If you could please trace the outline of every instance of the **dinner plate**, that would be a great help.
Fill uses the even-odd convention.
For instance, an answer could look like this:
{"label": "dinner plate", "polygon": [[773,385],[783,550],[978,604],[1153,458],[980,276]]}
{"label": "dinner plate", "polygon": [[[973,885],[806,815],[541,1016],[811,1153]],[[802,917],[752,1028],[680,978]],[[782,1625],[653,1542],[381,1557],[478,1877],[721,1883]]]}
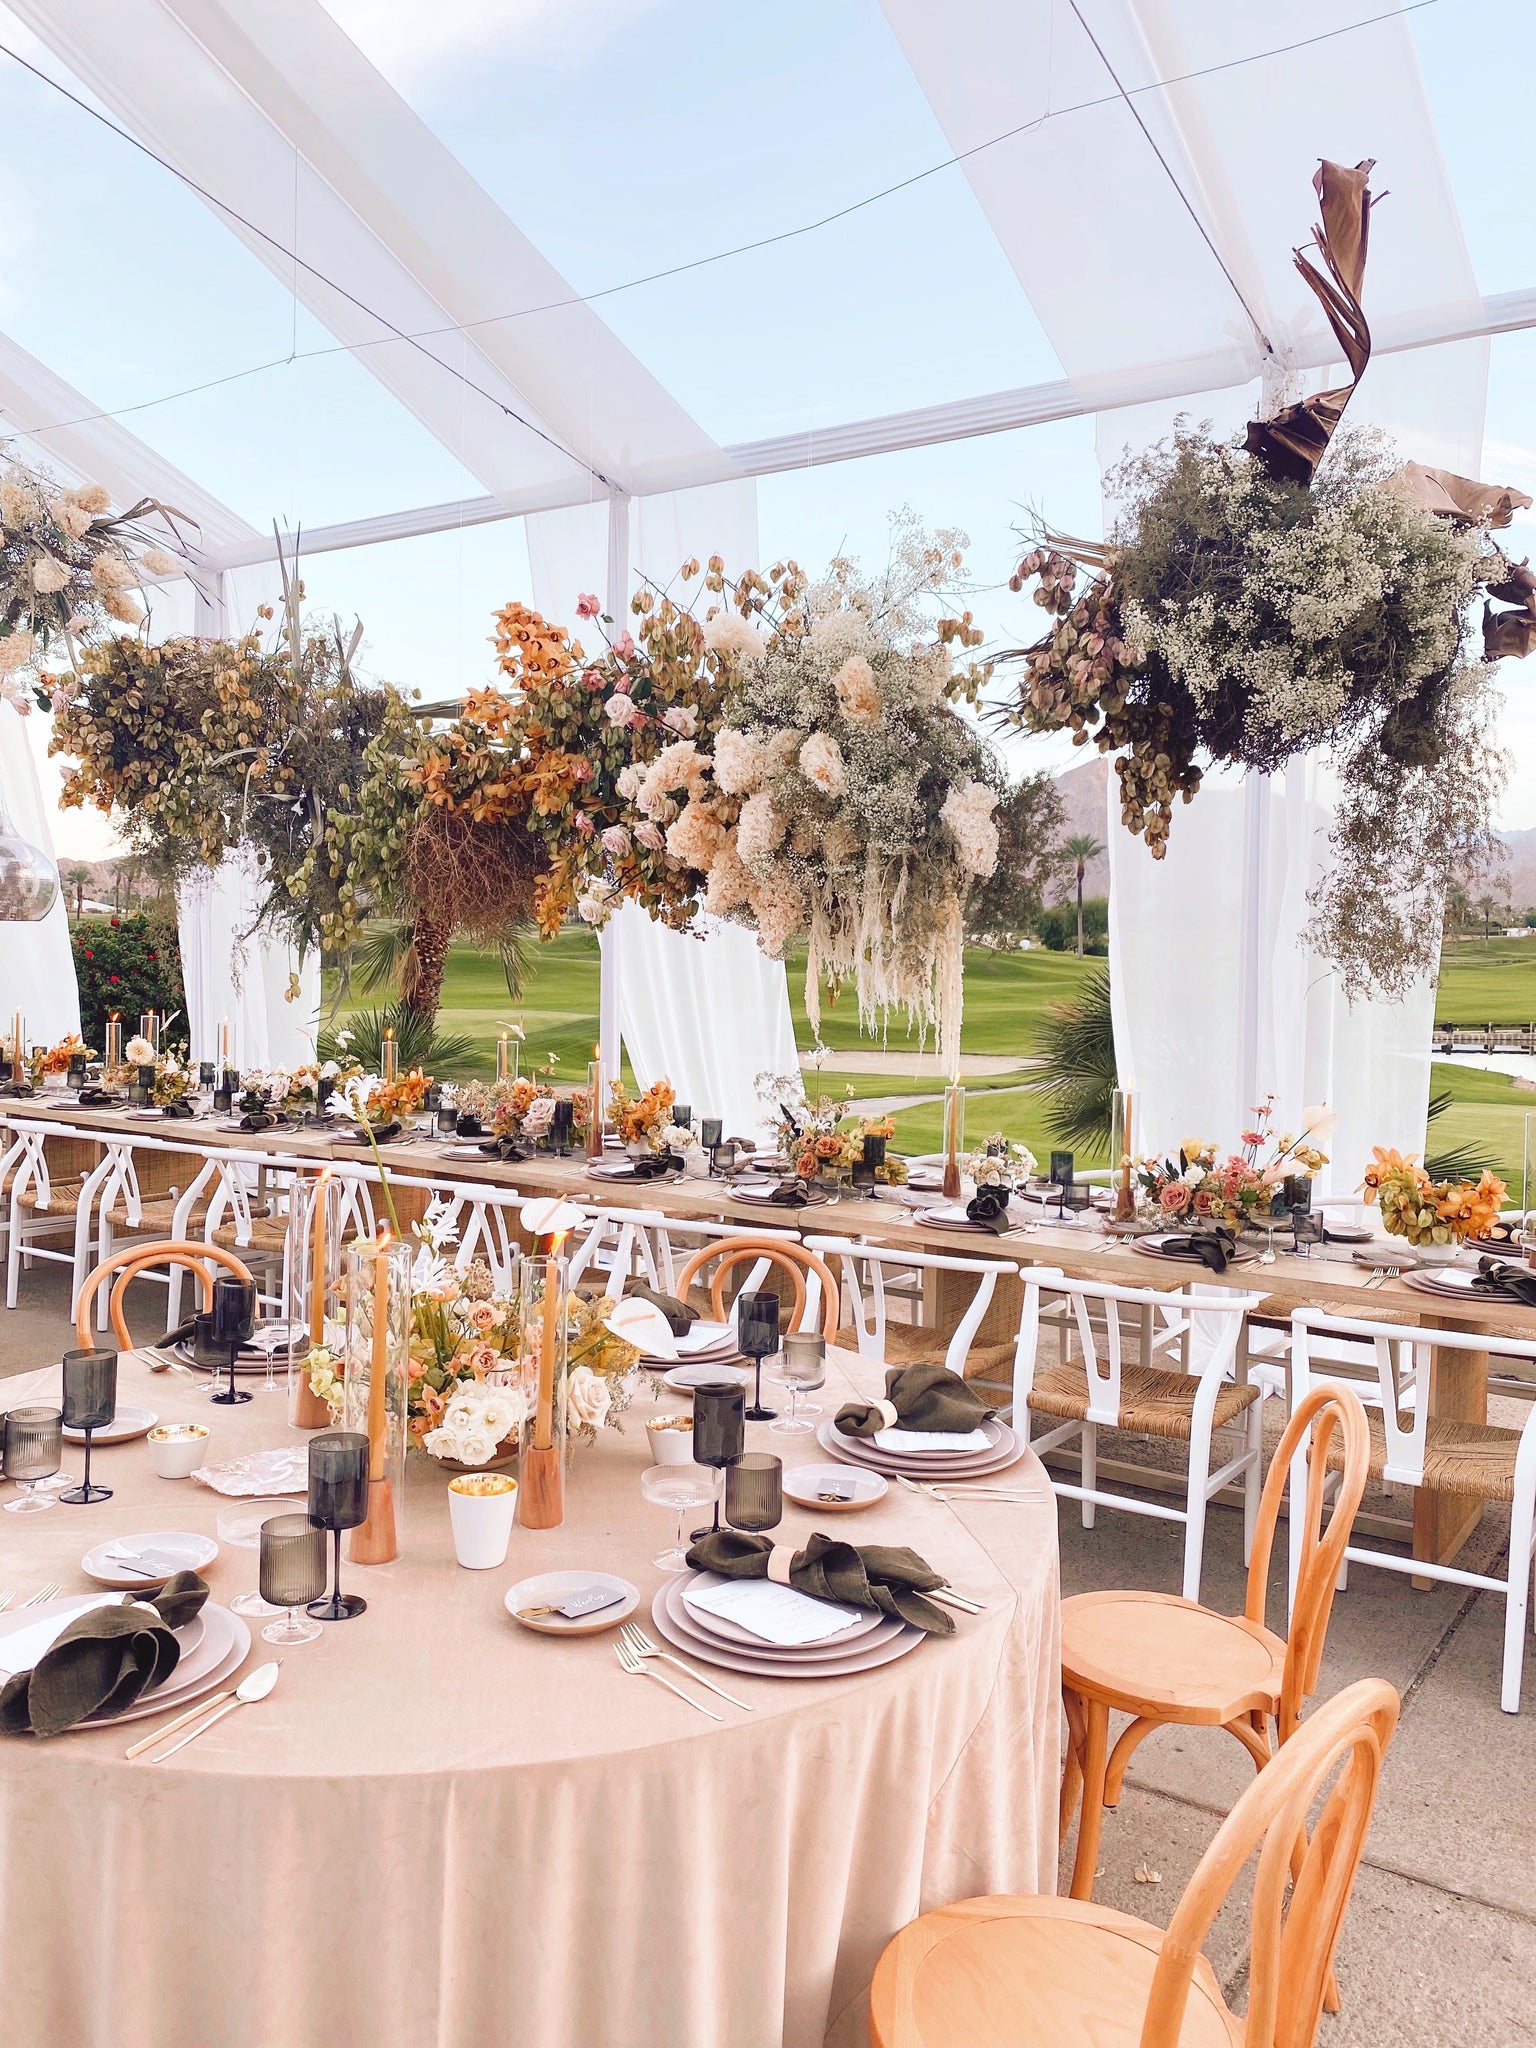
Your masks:
{"label": "dinner plate", "polygon": [[655,1594],[651,1611],[655,1628],[668,1643],[696,1660],[750,1675],[807,1680],[851,1675],[881,1667],[916,1649],[925,1640],[925,1632],[903,1623],[889,1638],[867,1637],[861,1646],[825,1660],[809,1661],[803,1657],[777,1661],[766,1653],[769,1646],[763,1645],[761,1654],[686,1633],[671,1613],[672,1580]]}
{"label": "dinner plate", "polygon": [[141,1696],[132,1707],[118,1714],[95,1716],[81,1726],[95,1727],[144,1718],[185,1707],[223,1687],[250,1655],[251,1635],[246,1623],[227,1609],[208,1602],[199,1618],[205,1621],[204,1637],[192,1657],[183,1656],[165,1684]]}
{"label": "dinner plate", "polygon": [[497,1155],[494,1143],[489,1151],[479,1143],[463,1143],[440,1148],[440,1156],[452,1160],[481,1160],[494,1159]]}
{"label": "dinner plate", "polygon": [[1514,1303],[1522,1306],[1514,1293],[1473,1284],[1480,1278],[1476,1272],[1454,1267],[1416,1269],[1400,1276],[1406,1283],[1418,1291],[1434,1294],[1443,1298],[1484,1299],[1496,1303]]}
{"label": "dinner plate", "polygon": [[673,1391],[691,1396],[698,1385],[714,1382],[732,1382],[745,1386],[752,1380],[752,1369],[725,1361],[714,1363],[706,1361],[676,1366],[665,1374],[663,1384]]}
{"label": "dinner plate", "polygon": [[722,1575],[707,1571],[693,1571],[676,1580],[677,1592],[670,1604],[674,1619],[683,1620],[706,1639],[725,1641],[753,1652],[768,1651],[800,1657],[812,1649],[847,1648],[888,1618],[878,1610],[861,1610],[846,1627],[816,1643],[803,1645],[776,1645],[727,1618],[694,1609],[685,1598],[690,1590],[707,1592],[731,1582]]}
{"label": "dinner plate", "polygon": [[[118,1407],[112,1422],[92,1432],[90,1440],[95,1448],[135,1440],[144,1436],[155,1426],[159,1418],[155,1412],[141,1407],[125,1405]],[[72,1443],[84,1444],[87,1439],[85,1430],[67,1425],[63,1429],[64,1439]]]}
{"label": "dinner plate", "polygon": [[[1144,1255],[1175,1263],[1201,1265],[1205,1263],[1195,1251],[1170,1251],[1163,1248],[1169,1238],[1187,1237],[1189,1232],[1167,1232],[1148,1235],[1134,1240],[1134,1249]],[[1257,1252],[1239,1247],[1229,1252],[1227,1262],[1229,1267],[1254,1262],[1259,1256]]]}
{"label": "dinner plate", "polygon": [[[235,1357],[235,1373],[237,1378],[253,1375],[266,1375],[270,1367],[275,1368],[280,1362],[286,1370],[286,1359],[279,1359],[277,1355],[241,1349]],[[190,1366],[196,1371],[214,1376],[228,1374],[229,1368],[227,1359],[212,1367],[201,1364],[194,1357],[190,1342],[179,1342],[169,1348],[173,1357]]]}
{"label": "dinner plate", "polygon": [[174,1573],[144,1573],[132,1567],[109,1560],[107,1551],[120,1547],[141,1551],[148,1549],[178,1559],[176,1571],[202,1571],[218,1556],[219,1546],[212,1538],[186,1531],[154,1531],[120,1535],[94,1546],[81,1560],[81,1569],[99,1585],[138,1591],[162,1587]]}
{"label": "dinner plate", "polygon": [[[872,1506],[888,1492],[888,1481],[876,1471],[853,1468],[846,1464],[807,1464],[785,1470],[782,1477],[782,1489],[785,1496],[797,1504],[818,1512],[849,1512]],[[819,1489],[825,1486],[852,1488],[852,1498],[825,1499]]]}
{"label": "dinner plate", "polygon": [[1325,1215],[1324,1222],[1324,1241],[1339,1244],[1362,1245],[1372,1243],[1376,1234],[1369,1226],[1328,1222]]}
{"label": "dinner plate", "polygon": [[680,1361],[700,1356],[722,1348],[734,1346],[734,1334],[729,1324],[702,1319],[693,1324],[675,1339]]}
{"label": "dinner plate", "polygon": [[1003,1434],[993,1450],[969,1454],[923,1454],[916,1457],[884,1451],[838,1432],[832,1418],[827,1418],[817,1427],[817,1442],[837,1460],[887,1474],[904,1474],[948,1481],[981,1476],[1018,1463],[1026,1447],[1022,1439],[1005,1424],[996,1424]]}
{"label": "dinner plate", "polygon": [[691,1652],[702,1656],[707,1650],[726,1651],[762,1660],[776,1667],[817,1666],[840,1663],[855,1651],[892,1641],[909,1626],[899,1619],[876,1613],[860,1616],[868,1624],[856,1639],[843,1635],[805,1646],[772,1645],[743,1631],[741,1641],[711,1634],[704,1626],[704,1618],[693,1613],[682,1596],[687,1580],[673,1579],[665,1588],[667,1617],[680,1635],[688,1638]]}
{"label": "dinner plate", "polygon": [[774,1194],[780,1183],[776,1183],[771,1187],[765,1186],[758,1188],[731,1185],[728,1191],[732,1199],[754,1206],[772,1206],[791,1211],[801,1206],[825,1205],[831,1198],[827,1191],[814,1184],[801,1186],[799,1191],[804,1200],[799,1203],[774,1201]]}
{"label": "dinner plate", "polygon": [[[508,1611],[525,1629],[557,1636],[586,1636],[612,1629],[634,1613],[639,1603],[639,1591],[624,1579],[608,1573],[589,1570],[562,1570],[540,1574],[520,1581],[508,1588],[503,1600]],[[588,1586],[602,1586],[621,1592],[624,1598],[612,1605],[573,1619],[555,1615],[524,1619],[517,1610],[550,1603]]]}

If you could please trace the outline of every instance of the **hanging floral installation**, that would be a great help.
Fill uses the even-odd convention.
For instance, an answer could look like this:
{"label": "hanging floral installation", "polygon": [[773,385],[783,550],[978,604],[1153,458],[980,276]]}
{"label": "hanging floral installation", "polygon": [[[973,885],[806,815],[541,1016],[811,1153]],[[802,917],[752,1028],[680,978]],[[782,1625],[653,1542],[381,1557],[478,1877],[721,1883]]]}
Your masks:
{"label": "hanging floral installation", "polygon": [[1192,802],[1211,762],[1268,773],[1314,747],[1329,752],[1340,786],[1327,873],[1312,894],[1311,941],[1338,967],[1347,994],[1399,994],[1438,959],[1440,893],[1453,866],[1487,859],[1505,766],[1494,735],[1497,704],[1488,663],[1536,644],[1536,577],[1508,561],[1491,538],[1529,498],[1400,461],[1380,435],[1335,432],[1371,351],[1361,300],[1371,202],[1368,161],[1351,169],[1324,162],[1318,174],[1320,268],[1299,251],[1296,265],[1325,310],[1351,369],[1351,381],[1251,424],[1243,442],[1218,443],[1207,429],[1185,426],[1108,477],[1108,495],[1122,508],[1107,541],[1089,544],[1048,532],[1018,565],[1011,587],[1026,585],[1053,621],[1042,640],[1014,655],[1023,671],[1011,721],[1035,732],[1064,730],[1116,757],[1123,824],[1163,858],[1177,800]]}

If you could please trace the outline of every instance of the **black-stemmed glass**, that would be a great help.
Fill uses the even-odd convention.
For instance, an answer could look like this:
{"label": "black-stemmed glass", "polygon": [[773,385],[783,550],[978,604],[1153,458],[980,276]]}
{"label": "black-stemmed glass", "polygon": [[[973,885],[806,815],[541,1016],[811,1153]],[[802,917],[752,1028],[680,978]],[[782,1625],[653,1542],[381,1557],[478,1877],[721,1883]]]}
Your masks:
{"label": "black-stemmed glass", "polygon": [[706,1152],[712,1153],[721,1144],[723,1132],[723,1119],[706,1117],[700,1120],[699,1129],[699,1141]]}
{"label": "black-stemmed glass", "polygon": [[763,1533],[778,1526],[783,1517],[782,1463],[778,1457],[763,1453],[746,1453],[725,1470],[724,1520],[734,1528],[751,1533]]}
{"label": "black-stemmed glass", "polygon": [[310,1602],[306,1612],[320,1620],[346,1620],[367,1610],[364,1597],[340,1593],[341,1533],[366,1521],[368,1504],[369,1437],[363,1432],[334,1431],[311,1438],[308,1455],[308,1519],[320,1529],[333,1532],[332,1590],[329,1595]]}
{"label": "black-stemmed glass", "polygon": [[221,1274],[214,1283],[211,1338],[221,1357],[228,1356],[228,1386],[213,1393],[210,1399],[221,1405],[242,1404],[254,1398],[248,1390],[237,1388],[235,1381],[236,1360],[241,1347],[250,1341],[255,1327],[257,1300],[255,1283],[232,1274]]}
{"label": "black-stemmed glass", "polygon": [[753,1359],[755,1372],[753,1405],[745,1410],[746,1419],[771,1422],[779,1412],[763,1404],[761,1394],[762,1365],[764,1358],[775,1354],[779,1347],[779,1327],[780,1305],[778,1295],[759,1290],[740,1294],[737,1305],[737,1340],[742,1353]]}
{"label": "black-stemmed glass", "polygon": [[550,1129],[555,1151],[562,1156],[569,1152],[574,1122],[574,1106],[569,1097],[556,1096]]}
{"label": "black-stemmed glass", "polygon": [[115,1418],[118,1359],[116,1351],[74,1350],[64,1353],[62,1365],[63,1388],[62,1427],[82,1429],[86,1438],[82,1484],[59,1495],[59,1499],[70,1504],[87,1504],[110,1498],[113,1490],[93,1485],[90,1476],[93,1431],[109,1424]]}
{"label": "black-stemmed glass", "polygon": [[[696,1463],[721,1472],[727,1469],[744,1454],[745,1388],[738,1382],[711,1382],[695,1386],[693,1409],[693,1456]],[[717,1492],[712,1525],[692,1532],[694,1540],[720,1529],[720,1504]]]}
{"label": "black-stemmed glass", "polygon": [[3,1452],[0,1457],[5,1477],[19,1481],[22,1491],[18,1498],[5,1504],[7,1511],[20,1513],[41,1511],[56,1504],[44,1483],[59,1472],[62,1460],[63,1420],[61,1409],[43,1406],[27,1406],[10,1410],[4,1417]]}
{"label": "black-stemmed glass", "polygon": [[268,1604],[285,1609],[285,1614],[262,1630],[264,1641],[285,1645],[309,1642],[323,1633],[318,1623],[301,1617],[298,1611],[323,1596],[326,1581],[325,1532],[312,1523],[307,1514],[288,1514],[275,1517],[262,1524],[259,1546],[259,1591]]}

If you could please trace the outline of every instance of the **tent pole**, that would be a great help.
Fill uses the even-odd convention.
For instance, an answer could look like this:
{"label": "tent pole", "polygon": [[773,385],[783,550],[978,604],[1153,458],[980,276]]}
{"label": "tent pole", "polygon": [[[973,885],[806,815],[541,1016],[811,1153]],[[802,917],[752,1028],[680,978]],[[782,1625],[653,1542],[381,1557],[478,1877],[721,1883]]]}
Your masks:
{"label": "tent pole", "polygon": [[[611,917],[603,933],[600,948],[599,987],[599,1037],[604,1093],[621,1076],[622,1054],[619,1003],[623,918],[622,908]],[[616,632],[626,630],[630,581],[630,497],[616,488],[609,493],[605,608]]]}

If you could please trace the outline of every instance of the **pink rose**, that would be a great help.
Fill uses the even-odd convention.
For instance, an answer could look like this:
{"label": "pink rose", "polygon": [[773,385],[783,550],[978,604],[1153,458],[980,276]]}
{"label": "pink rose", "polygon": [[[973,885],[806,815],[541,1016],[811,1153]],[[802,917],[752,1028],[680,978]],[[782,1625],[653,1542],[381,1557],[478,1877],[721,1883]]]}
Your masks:
{"label": "pink rose", "polygon": [[614,681],[613,688],[616,694],[628,695],[632,688],[632,680],[627,674],[622,674]]}
{"label": "pink rose", "polygon": [[501,1355],[493,1345],[482,1343],[474,1346],[469,1353],[467,1361],[472,1371],[479,1377],[483,1377],[491,1372],[499,1369],[502,1364]]}
{"label": "pink rose", "polygon": [[622,729],[634,723],[641,715],[630,697],[626,694],[616,693],[607,699],[604,707],[605,715],[610,722]]}
{"label": "pink rose", "polygon": [[640,843],[651,851],[661,851],[665,844],[665,835],[659,826],[650,821],[645,821],[636,827],[635,836]]}
{"label": "pink rose", "polygon": [[470,1305],[468,1319],[473,1329],[482,1333],[492,1327],[497,1320],[498,1312],[490,1302],[478,1301]]}
{"label": "pink rose", "polygon": [[589,689],[595,691],[603,689],[605,685],[605,678],[600,670],[594,669],[589,669],[584,672],[583,680]]}
{"label": "pink rose", "polygon": [[585,593],[578,596],[576,607],[577,617],[584,619],[598,618],[601,614],[601,607],[599,599],[595,594]]}
{"label": "pink rose", "polygon": [[627,661],[633,658],[636,652],[635,642],[628,631],[624,630],[611,644],[612,652],[621,660]]}
{"label": "pink rose", "polygon": [[630,834],[622,826],[612,826],[602,831],[601,842],[604,850],[617,858],[621,858],[631,852]]}
{"label": "pink rose", "polygon": [[1181,1181],[1175,1181],[1164,1187],[1159,1197],[1159,1203],[1164,1212],[1170,1215],[1181,1215],[1189,1208],[1191,1200],[1191,1191],[1187,1185]]}
{"label": "pink rose", "polygon": [[595,829],[592,821],[584,811],[577,811],[573,821],[578,834],[584,837],[589,837],[593,836]]}
{"label": "pink rose", "polygon": [[1210,1215],[1215,1207],[1215,1198],[1211,1192],[1205,1189],[1195,1190],[1193,1197],[1193,1204],[1194,1212],[1201,1215]]}
{"label": "pink rose", "polygon": [[697,728],[697,720],[694,712],[686,708],[674,706],[666,711],[661,722],[684,738],[692,738]]}
{"label": "pink rose", "polygon": [[574,781],[579,784],[591,781],[594,773],[591,762],[584,758],[578,761],[572,772]]}

